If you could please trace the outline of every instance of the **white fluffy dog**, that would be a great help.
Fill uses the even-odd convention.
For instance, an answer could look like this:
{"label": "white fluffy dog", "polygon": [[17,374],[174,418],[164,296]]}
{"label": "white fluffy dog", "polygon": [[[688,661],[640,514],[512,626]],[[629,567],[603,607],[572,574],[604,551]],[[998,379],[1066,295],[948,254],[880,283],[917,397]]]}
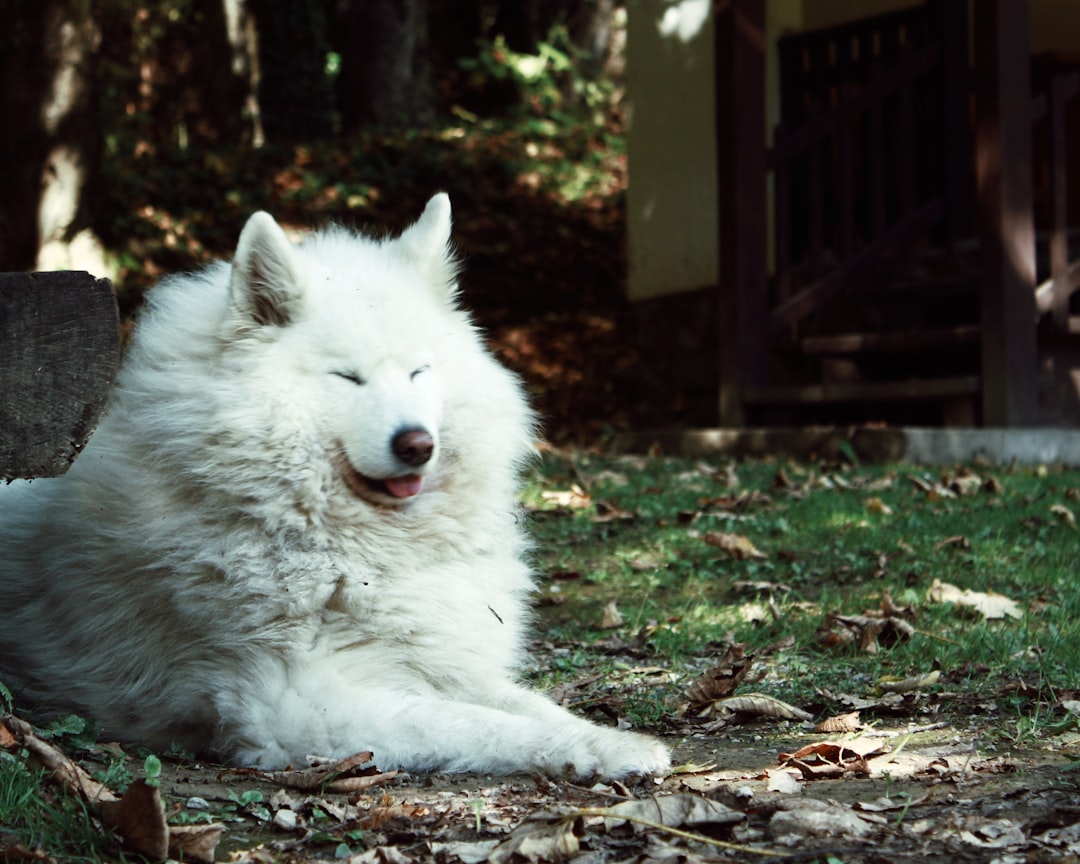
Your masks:
{"label": "white fluffy dog", "polygon": [[0,679],[40,707],[88,712],[108,735],[162,749],[173,743],[265,768],[302,764],[306,754],[341,756],[369,748],[382,769],[506,772],[528,770],[612,778],[665,771],[670,762],[664,746],[649,738],[592,725],[517,684],[512,676],[522,656],[532,581],[515,504],[517,474],[532,450],[532,420],[517,379],[493,360],[456,300],[456,267],[449,253],[450,200],[432,197],[419,221],[394,240],[372,240],[338,228],[315,233],[295,247],[269,215],[257,212],[243,229],[234,261],[169,280],[150,292],[105,419],[80,458],[64,478],[13,484],[0,494]]}

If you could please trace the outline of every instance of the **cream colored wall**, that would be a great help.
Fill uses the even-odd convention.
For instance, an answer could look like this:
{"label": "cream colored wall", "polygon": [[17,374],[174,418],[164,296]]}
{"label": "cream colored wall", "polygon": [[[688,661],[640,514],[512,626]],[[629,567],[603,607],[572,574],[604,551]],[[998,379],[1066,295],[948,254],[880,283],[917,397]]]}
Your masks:
{"label": "cream colored wall", "polygon": [[717,282],[717,239],[716,158],[714,120],[713,25],[711,0],[628,0],[627,66],[630,109],[628,213],[629,295],[634,301]]}
{"label": "cream colored wall", "polygon": [[[712,0],[628,0],[628,80],[630,108],[628,215],[628,294],[633,301],[716,284],[718,272],[716,142],[714,93]],[[778,65],[775,51],[776,39],[787,31],[831,26],[850,19],[915,5],[919,0],[766,0],[767,75],[767,120],[770,131],[778,118]],[[1033,50],[1078,51],[1075,34],[1080,33],[1080,3],[1069,0],[1031,0],[1031,38]]]}
{"label": "cream colored wall", "polygon": [[[638,300],[715,284],[718,278],[716,145],[713,52],[712,0],[628,0],[628,80],[630,107],[628,216],[629,298]],[[801,26],[802,0],[771,0],[766,7],[767,43],[771,46],[783,32]],[[776,124],[778,108],[778,76],[775,56],[771,54],[767,66],[768,126]]]}

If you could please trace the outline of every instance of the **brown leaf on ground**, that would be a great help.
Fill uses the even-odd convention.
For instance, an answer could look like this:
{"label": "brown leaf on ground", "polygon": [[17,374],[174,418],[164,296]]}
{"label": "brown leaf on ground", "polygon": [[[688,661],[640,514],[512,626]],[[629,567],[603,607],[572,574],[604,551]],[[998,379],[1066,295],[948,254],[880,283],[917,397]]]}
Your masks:
{"label": "brown leaf on ground", "polygon": [[125,847],[154,860],[166,859],[169,853],[169,833],[159,789],[149,785],[142,778],[133,782],[120,800],[101,801],[97,809],[98,814],[105,825],[112,828]]}
{"label": "brown leaf on ground", "polygon": [[710,509],[730,512],[746,510],[758,507],[767,508],[773,506],[773,501],[771,497],[757,490],[745,490],[736,494],[706,499],[700,503],[703,510]]}
{"label": "brown leaf on ground", "polygon": [[807,722],[813,719],[812,715],[794,706],[764,694],[752,693],[716,700],[711,707],[712,713],[726,715],[740,715],[744,717],[766,717]]}
{"label": "brown leaf on ground", "polygon": [[987,619],[997,619],[1006,617],[1023,618],[1023,610],[1016,602],[1006,596],[992,591],[986,592],[978,592],[967,589],[961,589],[954,585],[935,579],[930,589],[929,596],[932,601],[942,603],[953,603],[959,606],[973,609]]}
{"label": "brown leaf on ground", "polygon": [[1071,509],[1061,504],[1055,504],[1050,507],[1051,514],[1060,522],[1074,528],[1076,527],[1076,519],[1075,515]]}
{"label": "brown leaf on ground", "polygon": [[892,515],[893,511],[880,497],[875,496],[865,500],[865,507],[868,512],[874,515],[887,516]]}
{"label": "brown leaf on ground", "polygon": [[585,833],[583,820],[574,814],[538,813],[529,817],[515,828],[508,837],[491,850],[487,860],[493,864],[508,864],[512,862],[536,862],[561,861],[575,856],[580,851],[580,839]]}
{"label": "brown leaf on ground", "polygon": [[940,678],[940,670],[935,670],[927,673],[900,679],[886,678],[879,680],[878,685],[883,692],[900,693],[909,693],[937,683]]}
{"label": "brown leaf on ground", "polygon": [[848,733],[858,731],[864,727],[860,720],[860,711],[856,710],[845,714],[837,715],[827,718],[815,726],[815,732],[832,733]]}
{"label": "brown leaf on ground", "polygon": [[607,603],[603,608],[599,625],[600,629],[612,629],[620,627],[624,624],[624,619],[617,607],[616,601],[612,600]]}
{"label": "brown leaf on ground", "polygon": [[595,511],[590,520],[595,523],[601,523],[615,521],[631,521],[637,518],[637,514],[631,511],[624,510],[613,503],[609,501],[600,500],[595,502]]}
{"label": "brown leaf on ground", "polygon": [[974,494],[981,490],[983,486],[983,481],[981,477],[973,473],[961,471],[947,483],[948,488],[958,495],[965,496]]}
{"label": "brown leaf on ground", "polygon": [[837,777],[849,773],[870,774],[867,759],[889,752],[889,748],[883,742],[871,742],[864,739],[844,743],[830,742],[819,742],[805,746],[792,753],[781,753],[777,762],[783,767],[797,767],[805,779],[816,779],[824,777]]}
{"label": "brown leaf on ground", "polygon": [[916,632],[913,626],[902,618],[889,615],[870,615],[846,616],[829,612],[817,634],[822,643],[829,647],[856,643],[862,651],[869,653],[877,653],[882,646],[887,647],[912,637]]}
{"label": "brown leaf on ground", "polygon": [[544,501],[555,504],[558,508],[575,509],[584,509],[590,507],[592,502],[591,496],[575,483],[569,490],[546,490],[541,492],[541,497]]}
{"label": "brown leaf on ground", "polygon": [[768,556],[756,548],[752,542],[745,536],[731,533],[712,531],[705,534],[702,539],[707,543],[728,553],[737,560],[764,559]]}
{"label": "brown leaf on ground", "polygon": [[745,814],[716,801],[689,794],[676,794],[623,802],[598,811],[604,818],[605,830],[609,831],[628,822],[635,825],[635,831],[644,826],[663,826],[671,828],[734,824],[745,820]]}
{"label": "brown leaf on ground", "polygon": [[0,832],[0,862],[7,864],[11,862],[51,862],[56,860],[40,849],[29,849],[19,842],[6,837]]}
{"label": "brown leaf on ground", "polygon": [[889,591],[884,589],[881,596],[881,611],[888,617],[899,617],[907,619],[913,619],[916,617],[914,607],[912,606],[901,607],[897,606]]}
{"label": "brown leaf on ground", "polygon": [[847,842],[863,838],[872,832],[874,825],[860,817],[851,809],[835,802],[826,802],[793,798],[783,800],[767,826],[766,835],[777,843],[798,847],[805,846],[809,838],[841,838]]}
{"label": "brown leaf on ground", "polygon": [[970,543],[968,539],[961,535],[955,535],[942,540],[935,544],[934,549],[936,551],[946,547],[953,547],[966,550],[970,548]]}
{"label": "brown leaf on ground", "polygon": [[363,751],[335,762],[331,760],[317,762],[309,769],[266,772],[251,772],[256,776],[296,789],[307,791],[321,790],[327,792],[356,792],[389,782],[398,775],[397,771],[381,772],[372,764],[373,754],[369,751]]}
{"label": "brown leaf on ground", "polygon": [[745,645],[737,642],[728,645],[724,655],[719,659],[715,665],[690,684],[685,694],[690,701],[690,711],[704,708],[717,700],[730,696],[746,676],[753,664],[755,654],[745,655]]}

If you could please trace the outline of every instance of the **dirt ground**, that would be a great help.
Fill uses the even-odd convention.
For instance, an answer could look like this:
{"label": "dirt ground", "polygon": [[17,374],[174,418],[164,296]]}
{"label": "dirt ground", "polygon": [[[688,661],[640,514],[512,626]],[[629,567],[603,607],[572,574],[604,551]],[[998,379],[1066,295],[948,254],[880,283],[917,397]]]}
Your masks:
{"label": "dirt ground", "polygon": [[1065,752],[1051,748],[999,753],[978,745],[947,722],[911,736],[904,727],[878,729],[860,739],[883,750],[841,776],[809,779],[818,768],[780,767],[778,756],[830,737],[796,724],[753,725],[671,741],[678,769],[670,776],[633,785],[601,784],[590,787],[529,776],[399,776],[359,793],[337,794],[298,790],[205,764],[165,764],[160,785],[168,805],[190,817],[205,811],[226,824],[217,860],[268,862],[340,860],[355,862],[472,862],[485,861],[666,862],[778,860],[854,862],[1068,862],[1080,860],[1080,776]]}

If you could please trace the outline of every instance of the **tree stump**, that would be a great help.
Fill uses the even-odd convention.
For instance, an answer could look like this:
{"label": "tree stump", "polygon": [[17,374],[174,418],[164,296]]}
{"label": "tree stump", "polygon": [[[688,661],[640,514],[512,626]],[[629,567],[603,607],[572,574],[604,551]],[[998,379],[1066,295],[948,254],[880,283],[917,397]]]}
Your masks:
{"label": "tree stump", "polygon": [[49,273],[0,273],[0,479],[61,476],[85,445],[100,420],[118,369],[119,355],[119,315],[111,283],[84,272],[57,272]]}

